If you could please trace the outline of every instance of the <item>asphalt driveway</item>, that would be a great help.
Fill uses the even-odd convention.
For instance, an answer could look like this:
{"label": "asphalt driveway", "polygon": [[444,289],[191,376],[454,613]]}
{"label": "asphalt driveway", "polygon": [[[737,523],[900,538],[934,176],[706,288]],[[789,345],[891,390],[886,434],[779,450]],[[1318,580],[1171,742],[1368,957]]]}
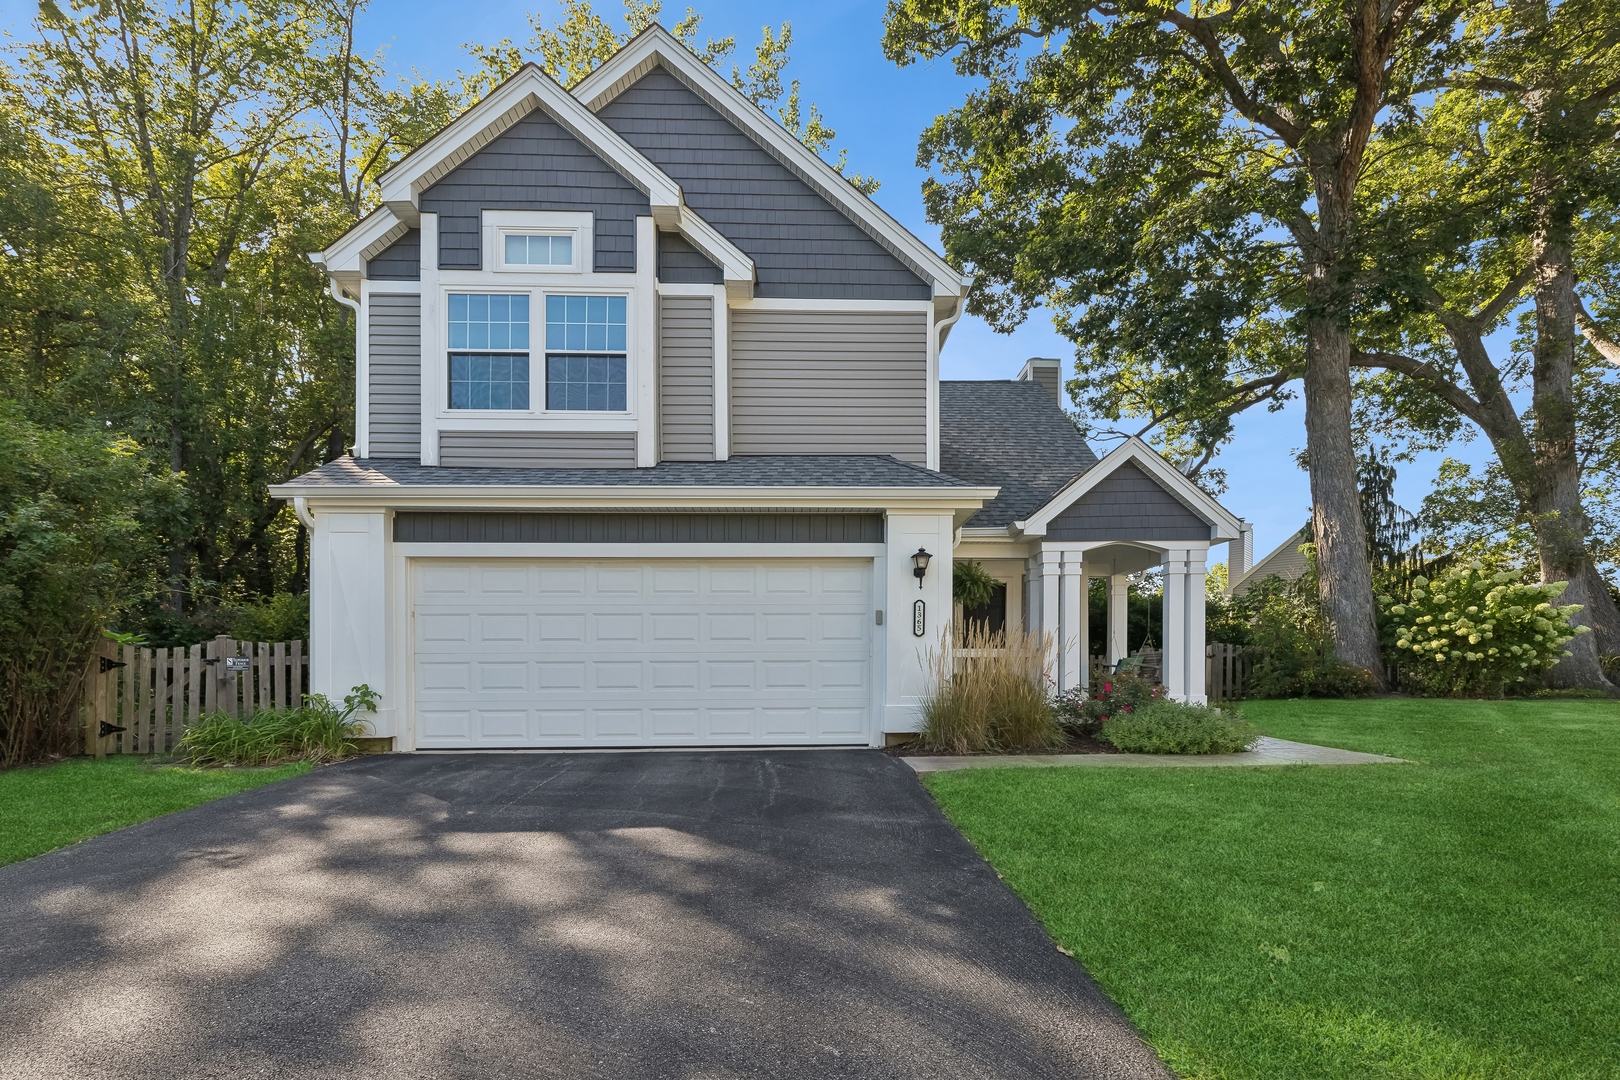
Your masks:
{"label": "asphalt driveway", "polygon": [[20,1078],[381,1077],[507,1078],[959,1077],[1168,1077],[1117,1010],[940,815],[905,765],[871,751],[395,756],[360,759],[168,816],[0,870],[0,1077]]}

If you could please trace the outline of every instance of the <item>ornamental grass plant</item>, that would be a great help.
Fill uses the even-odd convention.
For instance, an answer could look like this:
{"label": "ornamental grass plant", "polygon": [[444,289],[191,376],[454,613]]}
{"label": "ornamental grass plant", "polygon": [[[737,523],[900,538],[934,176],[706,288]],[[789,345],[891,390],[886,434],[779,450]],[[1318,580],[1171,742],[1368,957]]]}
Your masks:
{"label": "ornamental grass plant", "polygon": [[1540,675],[1569,653],[1562,646],[1587,627],[1573,627],[1568,618],[1579,610],[1579,605],[1555,605],[1568,583],[1526,584],[1519,570],[1493,572],[1477,561],[1454,567],[1432,581],[1421,576],[1414,579],[1410,599],[1399,602],[1389,595],[1378,598],[1385,611],[1385,637],[1395,650],[1395,664],[1404,687],[1422,695],[1500,698],[1509,691],[1532,689],[1540,684]]}
{"label": "ornamental grass plant", "polygon": [[224,714],[209,715],[187,730],[177,749],[177,755],[199,766],[261,766],[301,760],[317,765],[350,756],[358,751],[356,740],[365,734],[365,722],[354,718],[359,709],[374,710],[377,703],[376,694],[363,684],[346,697],[341,710],[320,694],[306,695],[300,708],[292,710],[257,710],[244,721]]}
{"label": "ornamental grass plant", "polygon": [[930,658],[933,686],[922,702],[924,725],[919,742],[921,748],[949,754],[1043,750],[1062,746],[1065,740],[1049,698],[1050,637],[1013,627],[991,632],[982,622],[957,620]]}

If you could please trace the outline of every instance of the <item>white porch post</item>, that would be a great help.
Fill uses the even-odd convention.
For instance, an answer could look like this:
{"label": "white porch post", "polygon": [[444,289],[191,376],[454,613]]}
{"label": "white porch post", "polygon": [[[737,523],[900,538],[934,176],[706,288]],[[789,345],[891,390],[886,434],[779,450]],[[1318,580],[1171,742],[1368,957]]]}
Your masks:
{"label": "white porch post", "polygon": [[1063,554],[1059,656],[1059,666],[1057,674],[1057,687],[1061,691],[1082,685],[1083,655],[1081,648],[1084,632],[1082,597],[1085,581],[1081,553],[1067,552]]}
{"label": "white porch post", "polygon": [[1192,704],[1207,704],[1206,671],[1206,614],[1205,607],[1207,587],[1207,550],[1190,550],[1187,555],[1185,586],[1186,700]]}
{"label": "white porch post", "polygon": [[1187,648],[1187,554],[1186,550],[1170,550],[1163,565],[1163,656],[1164,684],[1167,697],[1184,702],[1188,696],[1187,677],[1188,661]]}
{"label": "white porch post", "polygon": [[1089,687],[1090,683],[1091,651],[1089,630],[1090,624],[1089,611],[1090,581],[1077,556],[1078,596],[1077,617],[1078,622],[1077,649],[1079,662],[1077,686],[1084,688]]}
{"label": "white porch post", "polygon": [[1128,654],[1127,636],[1128,624],[1128,574],[1113,573],[1109,577],[1109,588],[1107,606],[1107,637],[1105,659],[1111,667]]}
{"label": "white porch post", "polygon": [[1040,623],[1039,631],[1050,636],[1048,659],[1054,676],[1058,675],[1061,662],[1060,644],[1061,638],[1061,556],[1059,552],[1042,550],[1037,557],[1039,566]]}

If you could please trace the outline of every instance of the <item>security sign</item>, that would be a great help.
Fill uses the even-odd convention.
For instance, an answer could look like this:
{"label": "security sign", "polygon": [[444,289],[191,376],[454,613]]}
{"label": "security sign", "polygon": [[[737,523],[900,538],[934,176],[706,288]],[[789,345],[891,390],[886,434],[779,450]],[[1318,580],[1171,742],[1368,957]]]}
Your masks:
{"label": "security sign", "polygon": [[925,602],[920,599],[913,604],[913,630],[914,636],[924,636],[926,627],[926,609]]}
{"label": "security sign", "polygon": [[227,657],[225,660],[225,671],[247,671],[251,669],[251,658],[247,657]]}

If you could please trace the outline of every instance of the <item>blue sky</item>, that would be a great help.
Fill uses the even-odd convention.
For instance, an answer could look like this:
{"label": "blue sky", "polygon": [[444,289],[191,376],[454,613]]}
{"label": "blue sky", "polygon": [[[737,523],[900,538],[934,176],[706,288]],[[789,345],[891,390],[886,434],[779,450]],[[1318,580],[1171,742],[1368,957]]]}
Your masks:
{"label": "blue sky", "polygon": [[[919,188],[926,174],[914,164],[918,135],[931,120],[960,101],[967,88],[945,61],[899,69],[884,59],[880,47],[883,5],[879,0],[825,0],[775,3],[693,0],[705,17],[704,32],[715,36],[736,35],[739,57],[748,58],[764,23],[792,22],[794,42],[787,77],[801,79],[805,99],[816,103],[838,135],[836,146],[848,149],[850,168],[882,180],[876,200],[899,221],[938,247],[938,232],[924,220]],[[525,15],[532,10],[560,13],[560,5],[489,0],[474,3],[439,0],[375,0],[362,25],[362,47],[386,47],[391,67],[443,78],[470,66],[461,45],[509,37],[522,44],[530,34]],[[1277,414],[1258,412],[1240,418],[1236,437],[1215,462],[1229,472],[1230,487],[1223,500],[1232,511],[1255,523],[1257,557],[1286,539],[1309,516],[1308,478],[1292,461],[1292,451],[1304,443],[1302,411],[1297,402]],[[1008,378],[1032,355],[1072,359],[1072,348],[1052,330],[1049,320],[1039,312],[1013,335],[994,334],[983,322],[967,316],[955,327],[941,359],[944,378]],[[1396,498],[1415,511],[1432,480],[1440,455],[1427,455],[1401,469]],[[36,5],[7,3],[0,10],[0,25],[26,39]],[[1483,439],[1453,451],[1454,455],[1478,464],[1489,455]],[[666,26],[686,10],[684,0],[665,9]],[[619,14],[613,0],[607,0],[599,10]]]}

